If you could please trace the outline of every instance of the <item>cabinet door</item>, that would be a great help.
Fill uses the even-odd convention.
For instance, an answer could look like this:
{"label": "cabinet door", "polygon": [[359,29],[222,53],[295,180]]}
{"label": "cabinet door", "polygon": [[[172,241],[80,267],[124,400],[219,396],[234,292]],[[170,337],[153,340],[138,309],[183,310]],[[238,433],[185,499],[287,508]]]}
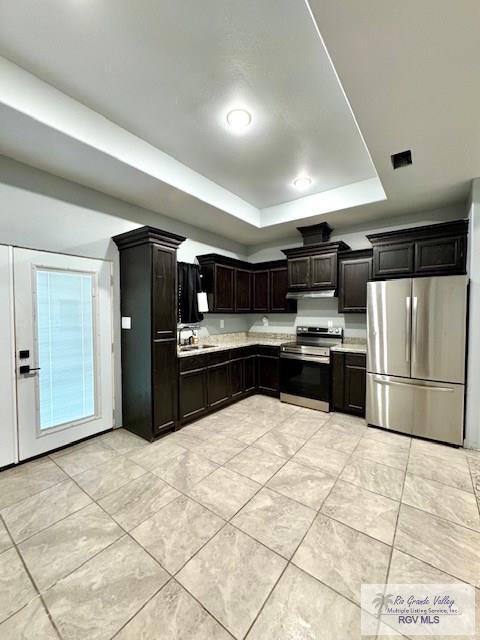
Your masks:
{"label": "cabinet door", "polygon": [[230,362],[226,361],[209,367],[207,371],[207,385],[208,407],[211,407],[219,405],[227,401],[230,396]]}
{"label": "cabinet door", "polygon": [[175,338],[177,321],[176,318],[176,256],[175,251],[154,245],[152,249],[152,275],[153,279],[152,286],[152,300],[153,306],[152,313],[153,339],[160,339]]}
{"label": "cabinet door", "polygon": [[251,309],[251,272],[243,269],[235,268],[235,312],[249,312]]}
{"label": "cabinet door", "polygon": [[255,390],[257,386],[257,375],[256,377],[257,370],[256,363],[257,359],[256,355],[245,357],[244,362],[244,386],[245,392],[249,392]]}
{"label": "cabinet door", "polygon": [[344,408],[347,412],[362,416],[365,416],[366,390],[366,357],[362,354],[355,354],[345,353],[344,384]]}
{"label": "cabinet door", "polygon": [[288,288],[288,281],[287,268],[286,266],[282,268],[270,269],[270,311],[280,312],[288,310],[288,301],[286,297]]}
{"label": "cabinet door", "polygon": [[244,382],[244,359],[237,359],[230,362],[230,370],[231,392],[231,397],[234,398],[242,395],[245,389]]}
{"label": "cabinet door", "polygon": [[257,364],[258,390],[272,394],[278,394],[279,390],[279,358],[273,356],[257,355]]}
{"label": "cabinet door", "polygon": [[337,284],[337,252],[317,255],[311,257],[311,275],[310,279],[311,287],[322,289],[335,289]]}
{"label": "cabinet door", "polygon": [[310,263],[311,259],[308,257],[291,258],[287,260],[288,278],[288,289],[307,289],[310,285]]}
{"label": "cabinet door", "polygon": [[253,311],[269,311],[269,271],[267,270],[253,272]]}
{"label": "cabinet door", "polygon": [[214,287],[215,285],[214,310],[217,312],[234,312],[234,267],[217,264],[215,266]]}
{"label": "cabinet door", "polygon": [[207,369],[196,369],[181,373],[179,379],[179,395],[180,421],[182,422],[195,417],[199,417],[207,410],[207,387],[206,383],[207,377]]}
{"label": "cabinet door", "polygon": [[374,246],[373,251],[373,278],[383,278],[412,275],[414,271],[414,242],[400,242],[396,243]]}
{"label": "cabinet door", "polygon": [[173,429],[175,425],[177,414],[177,348],[175,339],[169,340],[153,341],[153,416],[154,421],[153,428],[154,435]]}
{"label": "cabinet door", "polygon": [[415,244],[415,273],[422,275],[448,274],[465,273],[465,257],[466,253],[465,240],[465,236],[456,236],[458,237],[437,238],[417,241]]}
{"label": "cabinet door", "polygon": [[335,411],[344,411],[344,378],[345,356],[344,352],[331,352],[331,376],[332,386],[331,390],[332,408]]}
{"label": "cabinet door", "polygon": [[339,258],[339,303],[338,308],[340,313],[366,313],[367,301],[367,283],[371,277],[372,257],[366,257],[357,259]]}

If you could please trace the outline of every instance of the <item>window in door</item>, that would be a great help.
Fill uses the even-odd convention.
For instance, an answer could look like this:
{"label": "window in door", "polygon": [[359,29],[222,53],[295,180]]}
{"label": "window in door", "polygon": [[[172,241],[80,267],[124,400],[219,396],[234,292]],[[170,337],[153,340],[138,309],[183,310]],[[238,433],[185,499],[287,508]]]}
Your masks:
{"label": "window in door", "polygon": [[95,276],[91,273],[64,270],[36,269],[36,333],[39,373],[38,377],[39,429],[43,431],[91,418],[96,412],[96,368],[94,343],[95,339]]}

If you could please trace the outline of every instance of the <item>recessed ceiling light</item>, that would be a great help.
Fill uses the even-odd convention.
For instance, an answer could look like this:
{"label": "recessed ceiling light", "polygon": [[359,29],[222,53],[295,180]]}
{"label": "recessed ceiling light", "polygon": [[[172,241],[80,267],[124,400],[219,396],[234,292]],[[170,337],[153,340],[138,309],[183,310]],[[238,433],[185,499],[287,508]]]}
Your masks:
{"label": "recessed ceiling light", "polygon": [[307,176],[299,176],[293,181],[293,185],[296,189],[300,190],[304,190],[308,188],[312,183],[312,179]]}
{"label": "recessed ceiling light", "polygon": [[251,124],[252,118],[251,114],[247,110],[243,109],[233,109],[226,115],[227,122],[231,129],[237,132],[243,131]]}

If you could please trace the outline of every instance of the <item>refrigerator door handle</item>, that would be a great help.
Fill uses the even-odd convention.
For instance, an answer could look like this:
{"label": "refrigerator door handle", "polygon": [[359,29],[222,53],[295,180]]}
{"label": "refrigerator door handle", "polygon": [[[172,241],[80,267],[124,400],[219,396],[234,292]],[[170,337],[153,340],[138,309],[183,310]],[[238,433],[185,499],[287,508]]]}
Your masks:
{"label": "refrigerator door handle", "polygon": [[409,295],[406,299],[406,326],[405,331],[406,329],[405,353],[405,358],[406,362],[410,362],[410,352],[411,334],[410,336],[411,330],[411,298]]}
{"label": "refrigerator door handle", "polygon": [[418,300],[418,296],[413,296],[412,315],[411,343],[412,355],[412,364],[416,363],[416,353],[417,331],[417,320]]}
{"label": "refrigerator door handle", "polygon": [[374,377],[374,382],[378,384],[389,386],[389,385],[400,386],[406,386],[412,388],[424,390],[438,391],[443,392],[453,392],[455,389],[448,387],[443,387],[427,385],[418,385],[408,382],[402,382],[384,379],[380,377]]}

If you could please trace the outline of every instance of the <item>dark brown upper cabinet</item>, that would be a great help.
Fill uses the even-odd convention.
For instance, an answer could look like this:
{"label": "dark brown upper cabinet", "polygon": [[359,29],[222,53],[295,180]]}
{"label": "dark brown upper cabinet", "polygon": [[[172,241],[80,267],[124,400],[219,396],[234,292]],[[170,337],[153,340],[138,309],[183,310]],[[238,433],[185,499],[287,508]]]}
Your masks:
{"label": "dark brown upper cabinet", "polygon": [[235,268],[235,279],[234,304],[235,312],[249,312],[252,306],[251,302],[252,286],[252,274],[250,270],[239,268]]}
{"label": "dark brown upper cabinet", "polygon": [[309,244],[299,248],[289,249],[283,251],[287,257],[288,275],[288,290],[293,292],[298,291],[308,291],[331,290],[337,288],[338,253],[349,249],[348,245],[343,242],[324,242],[316,244]]}
{"label": "dark brown upper cabinet", "polygon": [[367,299],[367,283],[372,277],[372,249],[351,251],[339,254],[338,271],[338,309],[340,313],[366,313]]}
{"label": "dark brown upper cabinet", "polygon": [[296,301],[287,300],[287,262],[283,260],[255,263],[245,262],[217,254],[197,256],[201,269],[203,290],[207,292],[210,313],[266,313],[296,313]]}
{"label": "dark brown upper cabinet", "polygon": [[119,249],[120,261],[121,317],[131,317],[131,328],[121,330],[122,386],[122,399],[123,421],[125,428],[149,440],[175,428],[177,421],[177,361],[176,338],[177,298],[177,276],[176,249],[185,238],[150,227],[143,227],[113,238]]}
{"label": "dark brown upper cabinet", "polygon": [[466,273],[466,264],[468,220],[458,220],[456,221],[407,229],[390,232],[375,234],[367,236],[373,246],[373,261],[372,278],[377,279],[384,279],[415,276],[453,275]]}
{"label": "dark brown upper cabinet", "polygon": [[267,269],[263,270],[253,271],[253,306],[252,310],[255,312],[269,312],[269,272]]}

